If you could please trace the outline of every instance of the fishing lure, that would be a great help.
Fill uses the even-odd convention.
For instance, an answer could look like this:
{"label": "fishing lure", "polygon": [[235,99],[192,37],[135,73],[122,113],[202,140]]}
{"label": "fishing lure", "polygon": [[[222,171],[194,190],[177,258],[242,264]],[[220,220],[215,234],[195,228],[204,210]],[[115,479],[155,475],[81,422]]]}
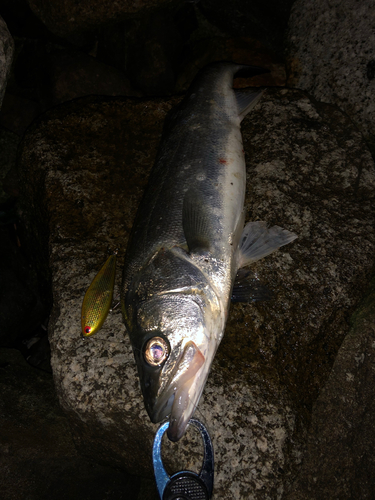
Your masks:
{"label": "fishing lure", "polygon": [[95,277],[85,295],[82,305],[81,319],[82,333],[84,337],[90,336],[100,330],[108,314],[112,303],[115,278],[117,252],[110,256]]}

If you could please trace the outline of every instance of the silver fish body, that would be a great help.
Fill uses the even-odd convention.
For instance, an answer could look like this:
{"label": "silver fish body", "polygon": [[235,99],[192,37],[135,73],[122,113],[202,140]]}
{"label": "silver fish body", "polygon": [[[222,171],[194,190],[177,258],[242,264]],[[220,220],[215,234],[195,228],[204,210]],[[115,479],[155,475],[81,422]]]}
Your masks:
{"label": "silver fish body", "polygon": [[[232,87],[234,74],[243,67],[228,63],[212,64],[200,72],[166,128],[157,159],[150,175],[148,186],[138,211],[125,257],[121,302],[125,325],[130,336],[137,365],[146,408],[153,422],[158,422],[169,415],[168,437],[175,442],[181,438],[201,396],[215,353],[224,333],[234,279],[239,268],[265,255],[294,239],[295,235],[274,226],[275,238],[270,239],[266,227],[254,226],[256,235],[251,228],[243,232],[244,220],[243,211],[246,181],[245,163],[240,126],[241,120],[260,98],[261,91],[248,94],[236,93]],[[258,241],[265,240],[260,246],[259,256],[252,258],[253,250],[244,248],[250,240]]]}

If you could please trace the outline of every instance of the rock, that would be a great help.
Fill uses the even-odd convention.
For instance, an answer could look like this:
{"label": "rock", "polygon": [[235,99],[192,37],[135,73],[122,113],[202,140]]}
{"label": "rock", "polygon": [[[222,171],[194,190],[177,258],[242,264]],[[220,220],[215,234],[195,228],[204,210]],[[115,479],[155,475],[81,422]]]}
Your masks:
{"label": "rock", "polygon": [[32,121],[41,113],[42,109],[41,105],[35,101],[7,91],[4,96],[4,100],[0,115],[0,126],[16,134],[21,137]]}
{"label": "rock", "polygon": [[171,14],[164,12],[161,14],[156,14],[146,19],[143,19],[137,32],[129,48],[127,70],[137,88],[139,88],[147,95],[170,95],[174,89],[175,83],[175,68],[179,60],[183,45],[183,39]]}
{"label": "rock", "polygon": [[[0,226],[0,315],[1,319],[0,340],[0,346],[11,346],[19,337],[32,331],[46,316],[46,304],[43,303],[38,292],[33,274],[28,265],[25,258],[17,244],[11,236],[5,221]],[[11,221],[10,225],[12,230],[13,225]]]}
{"label": "rock", "polygon": [[237,78],[235,84],[236,88],[252,87],[256,87],[260,86],[265,87],[284,86],[286,82],[285,65],[281,58],[267,49],[257,40],[251,38],[243,37],[229,38],[221,36],[210,38],[199,38],[190,44],[187,56],[180,69],[175,88],[176,92],[186,91],[200,69],[213,62],[222,61],[232,61],[241,64],[260,66],[271,72],[249,78]]}
{"label": "rock", "polygon": [[124,95],[128,96],[141,94],[132,90],[129,80],[120,71],[97,60],[96,58],[81,52],[70,50],[57,50],[50,54],[43,63],[44,69],[39,77],[41,81],[41,91],[42,99],[45,109],[62,102],[87,95]]}
{"label": "rock", "polygon": [[[216,472],[214,496],[223,500],[236,498],[269,499],[280,498],[299,468],[312,406],[328,377],[338,349],[349,329],[349,318],[367,286],[374,261],[374,207],[375,183],[374,164],[361,135],[346,116],[333,106],[313,102],[301,91],[272,89],[267,92],[259,106],[242,122],[248,172],[246,207],[248,220],[261,220],[295,231],[299,237],[295,242],[254,265],[251,270],[276,294],[275,300],[254,305],[235,304],[231,309],[227,328],[196,414],[208,427],[215,449]],[[42,276],[48,284],[47,262],[50,269],[54,303],[49,328],[54,376],[59,399],[72,425],[79,448],[88,456],[134,473],[152,477],[151,458],[152,441],[158,426],[151,424],[144,408],[130,345],[118,309],[110,314],[102,330],[92,337],[83,339],[80,334],[80,310],[85,291],[106,258],[106,248],[118,248],[120,269],[133,218],[155,156],[165,115],[178,100],[145,100],[91,97],[67,103],[49,112],[29,129],[24,140],[20,160],[25,224],[33,238],[35,255]],[[169,470],[199,469],[201,457],[199,439],[191,429],[179,444],[165,443],[163,456]],[[119,295],[120,271],[116,280],[115,295]]]}
{"label": "rock", "polygon": [[99,465],[80,456],[76,451],[67,419],[60,408],[56,397],[52,376],[29,366],[18,351],[13,349],[0,349],[0,391],[2,396],[0,402],[0,464],[2,472],[0,479],[1,496],[3,500],[16,500],[23,498],[30,500],[101,500],[105,498],[111,500],[125,499],[134,500],[138,498],[139,480],[104,466]]}
{"label": "rock", "polygon": [[15,134],[6,129],[0,128],[0,149],[2,153],[0,157],[0,205],[10,199],[12,195],[15,196],[18,194],[17,184],[10,179],[11,173],[15,170],[17,149],[19,142],[19,137]]}
{"label": "rock", "polygon": [[374,471],[375,465],[373,452],[375,440],[375,431],[373,423],[373,416],[375,412],[375,377],[374,373],[375,357],[375,283],[373,282],[369,293],[353,316],[351,329],[341,346],[328,381],[314,405],[311,428],[309,432],[308,445],[302,469],[285,500],[309,500],[327,498],[339,498],[343,500],[357,498],[362,500],[374,498],[375,484]]}
{"label": "rock", "polygon": [[1,5],[1,14],[5,21],[12,36],[17,38],[37,40],[41,38],[50,38],[51,34],[46,27],[32,12],[26,0],[2,0]]}
{"label": "rock", "polygon": [[[101,26],[97,36],[97,46],[96,50],[97,58],[109,64],[126,73],[129,78],[142,81],[140,87],[143,88],[142,78],[136,73],[141,70],[146,80],[145,85],[150,87],[152,83],[152,78],[159,79],[163,77],[167,86],[174,82],[175,66],[181,64],[182,52],[191,35],[197,27],[194,5],[186,2],[174,12],[163,11],[141,19],[131,19],[108,26]],[[168,74],[164,75],[158,71],[158,67],[162,61],[149,59],[153,41],[157,44],[162,53],[166,65],[165,69],[167,73],[173,71],[173,78],[168,80]],[[160,90],[161,81],[156,81],[155,88]],[[151,86],[149,93],[156,94]],[[165,92],[169,89],[161,89]],[[147,60],[143,61],[144,56]]]}
{"label": "rock", "polygon": [[7,82],[10,72],[13,58],[14,48],[14,43],[12,38],[3,19],[0,16],[0,108],[3,99]]}
{"label": "rock", "polygon": [[166,8],[182,5],[182,0],[144,0],[140,1],[132,0],[128,0],[121,2],[109,2],[105,0],[85,0],[78,3],[73,0],[56,0],[46,3],[41,0],[28,0],[29,5],[34,13],[49,29],[55,35],[77,41],[84,38],[85,32],[92,32],[100,26],[120,21],[134,17],[144,17],[158,10],[162,10]]}
{"label": "rock", "polygon": [[361,130],[365,137],[375,158],[375,82],[373,70],[375,58],[375,37],[373,29],[375,18],[374,2],[357,2],[353,0],[335,0],[328,2],[324,0],[305,1],[297,0],[293,6],[289,22],[288,45],[287,56],[290,76],[287,85],[307,90],[319,101],[336,104],[351,117]]}
{"label": "rock", "polygon": [[211,23],[220,28],[221,31],[232,36],[252,37],[258,40],[269,49],[283,57],[283,39],[287,24],[291,7],[294,0],[284,0],[280,1],[270,0],[265,1],[257,0],[250,3],[245,0],[233,0],[230,2],[223,0],[201,0],[197,5]]}

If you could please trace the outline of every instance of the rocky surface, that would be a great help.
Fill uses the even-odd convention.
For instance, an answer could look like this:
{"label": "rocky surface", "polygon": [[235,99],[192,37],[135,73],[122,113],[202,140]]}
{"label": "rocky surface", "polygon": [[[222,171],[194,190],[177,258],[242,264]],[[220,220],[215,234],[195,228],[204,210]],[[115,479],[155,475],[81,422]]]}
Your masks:
{"label": "rocky surface", "polygon": [[283,54],[283,37],[288,21],[290,10],[294,0],[256,0],[249,3],[245,0],[233,0],[230,2],[223,0],[201,0],[198,4],[199,8],[210,21],[222,31],[230,33],[235,36],[250,36],[260,41],[269,48],[281,55]]}
{"label": "rocky surface", "polygon": [[288,62],[290,75],[288,81],[288,85],[308,90],[317,100],[336,104],[352,118],[362,131],[375,158],[375,34],[374,30],[375,18],[375,1],[359,2],[352,0],[314,1],[297,0],[293,6],[289,22],[288,47]]}
{"label": "rocky surface", "polygon": [[72,38],[77,41],[82,33],[89,32],[104,24],[117,22],[130,17],[143,17],[156,11],[182,4],[182,0],[128,0],[121,2],[114,2],[106,0],[86,0],[78,2],[70,0],[55,0],[47,3],[40,0],[28,0],[29,5],[38,18],[48,27],[50,31],[58,36]]}
{"label": "rocky surface", "polygon": [[0,337],[0,346],[10,346],[14,342],[22,335],[32,331],[46,317],[47,313],[46,309],[40,298],[35,282],[35,277],[30,270],[27,262],[20,248],[18,247],[14,232],[9,231],[7,225],[1,220],[0,229],[0,316],[1,320]]}
{"label": "rocky surface", "polygon": [[51,375],[35,369],[28,365],[19,351],[12,349],[0,349],[0,458],[1,474],[0,479],[1,499],[6,500],[45,500],[49,499],[90,500],[119,500],[123,499],[136,500],[140,489],[139,481],[125,474],[94,463],[80,456],[76,451],[67,419],[58,404]]}
{"label": "rocky surface", "polygon": [[373,446],[375,439],[375,431],[373,423],[375,394],[375,283],[373,282],[370,291],[352,318],[352,326],[350,332],[345,339],[339,352],[327,383],[314,405],[311,428],[309,432],[308,445],[302,469],[290,492],[285,498],[289,500],[308,500],[330,498],[371,500],[375,495],[374,460]]}
{"label": "rocky surface", "polygon": [[108,95],[112,96],[119,95],[140,95],[140,92],[136,92],[132,89],[129,81],[124,74],[111,66],[103,63],[94,57],[75,50],[60,50],[52,51],[44,60],[40,75],[40,88],[43,107],[47,109],[59,103],[68,101],[75,98],[88,95]]}
{"label": "rocky surface", "polygon": [[[297,233],[300,239],[253,266],[254,273],[277,294],[273,301],[254,305],[238,304],[232,307],[226,332],[196,414],[206,423],[214,444],[216,465],[215,497],[224,499],[243,498],[262,499],[281,498],[299,467],[312,405],[327,379],[338,349],[349,329],[349,318],[368,285],[375,247],[374,222],[375,173],[373,161],[360,134],[345,115],[331,105],[314,103],[301,91],[275,89],[267,92],[262,102],[243,123],[243,135],[248,167],[247,218],[280,225]],[[60,401],[73,425],[75,438],[82,452],[103,462],[151,478],[151,442],[157,426],[150,423],[143,405],[130,345],[118,310],[114,311],[96,336],[86,339],[80,337],[80,308],[85,291],[106,257],[107,248],[118,248],[120,268],[133,218],[155,155],[165,115],[178,100],[153,100],[88,98],[74,101],[52,110],[30,128],[24,139],[20,161],[22,183],[24,220],[30,234],[40,278],[46,290],[51,279],[54,304],[49,326],[55,384]],[[186,467],[199,468],[200,449],[190,432],[178,445],[165,444],[165,461],[170,470]],[[120,279],[119,272],[114,293],[118,294]]]}
{"label": "rocky surface", "polygon": [[8,201],[12,195],[15,196],[17,189],[11,179],[13,171],[15,170],[17,149],[19,141],[19,137],[15,134],[8,130],[0,128],[0,148],[2,152],[0,159],[0,205]]}
{"label": "rocky surface", "polygon": [[14,48],[14,44],[13,39],[11,35],[8,30],[7,26],[3,19],[0,16],[0,108],[3,99],[7,82],[10,72],[13,58]]}
{"label": "rocky surface", "polygon": [[[119,248],[118,294],[122,261],[130,228],[156,149],[165,115],[178,100],[148,100],[92,97],[65,104],[43,116],[25,135],[18,171],[14,168],[17,143],[35,117],[54,104],[89,94],[166,96],[184,92],[200,67],[219,59],[269,67],[271,73],[249,81],[238,79],[236,85],[282,86],[286,80],[283,40],[292,0],[258,2],[202,0],[198,2],[72,2],[68,0],[3,0],[0,7],[0,57],[0,102],[5,83],[7,87],[0,115],[0,188],[0,344],[19,348],[31,364],[50,371],[49,347],[45,333],[50,304],[55,303],[49,325],[56,388],[66,416],[58,409],[50,375],[23,364],[20,355],[9,349],[0,351],[0,429],[1,496],[8,500],[127,498],[157,500],[150,460],[155,429],[144,410],[130,346],[118,311],[113,312],[96,337],[80,339],[80,307],[85,290],[107,256],[107,249]],[[247,216],[296,231],[300,239],[254,266],[253,271],[275,294],[275,300],[257,305],[235,304],[196,415],[207,424],[216,449],[215,498],[308,500],[315,498],[373,498],[373,379],[373,290],[354,316],[348,337],[350,317],[371,278],[374,251],[374,168],[363,135],[375,158],[374,111],[375,52],[373,2],[296,0],[289,23],[288,45],[288,85],[309,91],[272,89],[243,124],[248,173]],[[201,457],[199,437],[190,429],[181,444],[162,443],[168,470],[199,468]],[[75,450],[67,423],[71,423],[75,442],[84,459]],[[124,470],[143,476],[130,478]]]}

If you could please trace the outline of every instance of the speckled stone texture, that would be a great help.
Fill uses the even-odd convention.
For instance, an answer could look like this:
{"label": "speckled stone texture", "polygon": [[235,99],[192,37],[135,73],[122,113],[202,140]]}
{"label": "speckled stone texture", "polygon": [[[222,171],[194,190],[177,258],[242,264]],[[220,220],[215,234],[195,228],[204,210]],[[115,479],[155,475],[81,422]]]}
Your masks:
{"label": "speckled stone texture", "polygon": [[0,108],[3,99],[7,82],[10,72],[13,58],[14,48],[14,44],[13,39],[10,34],[8,30],[7,26],[3,19],[0,16]]}
{"label": "speckled stone texture", "polygon": [[308,90],[317,100],[336,104],[351,117],[364,134],[375,158],[375,0],[370,0],[297,0],[293,6],[289,21],[288,48],[288,63],[290,75],[288,85]]}
{"label": "speckled stone texture", "polygon": [[[276,294],[274,300],[257,304],[236,304],[231,308],[228,325],[196,414],[208,427],[215,449],[216,469],[214,499],[280,499],[299,468],[312,406],[327,379],[338,349],[349,329],[349,318],[367,286],[374,261],[374,206],[375,184],[374,163],[359,133],[344,114],[331,105],[313,103],[302,91],[273,89],[266,92],[263,100],[242,123],[248,175],[246,206],[248,218],[282,226],[297,233],[299,239],[253,266],[254,274]],[[26,133],[20,158],[23,192],[23,216],[28,232],[34,236],[34,254],[46,287],[50,276],[54,303],[49,326],[55,384],[60,401],[70,419],[80,450],[95,459],[152,478],[151,453],[153,437],[158,426],[151,424],[144,408],[130,345],[118,309],[109,315],[104,327],[96,336],[82,340],[80,333],[80,310],[85,291],[106,257],[107,247],[119,249],[119,269],[122,262],[132,221],[156,153],[165,115],[178,100],[144,100],[113,98],[83,98],[60,106],[47,113]],[[201,455],[199,439],[191,428],[179,444],[165,443],[165,462],[170,470],[199,469]],[[119,293],[120,271],[116,280],[115,296]]]}

